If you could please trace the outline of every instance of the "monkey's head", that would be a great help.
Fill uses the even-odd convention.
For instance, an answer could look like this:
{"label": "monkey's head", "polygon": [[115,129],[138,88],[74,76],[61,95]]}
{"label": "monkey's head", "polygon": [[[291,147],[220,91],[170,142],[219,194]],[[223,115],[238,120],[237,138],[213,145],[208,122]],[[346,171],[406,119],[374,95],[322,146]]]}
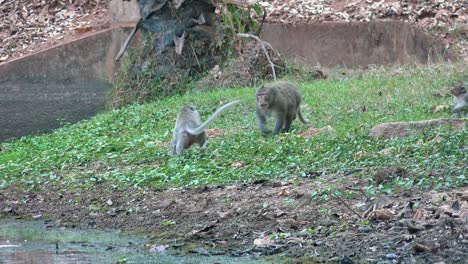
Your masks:
{"label": "monkey's head", "polygon": [[200,118],[199,112],[198,112],[197,108],[193,105],[184,105],[180,110],[180,116],[183,116],[192,120],[199,120]]}
{"label": "monkey's head", "polygon": [[459,83],[454,85],[449,89],[449,91],[452,95],[457,96],[462,95],[466,93],[466,87],[463,83]]}
{"label": "monkey's head", "polygon": [[271,88],[266,86],[262,86],[257,90],[256,97],[256,102],[259,107],[263,109],[269,109],[273,103],[275,98],[275,90]]}

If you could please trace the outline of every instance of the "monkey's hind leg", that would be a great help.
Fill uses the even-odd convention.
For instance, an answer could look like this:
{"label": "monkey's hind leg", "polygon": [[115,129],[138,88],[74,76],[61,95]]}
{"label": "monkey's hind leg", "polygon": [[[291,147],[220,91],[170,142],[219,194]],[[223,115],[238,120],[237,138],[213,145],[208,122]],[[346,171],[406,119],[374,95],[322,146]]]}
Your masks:
{"label": "monkey's hind leg", "polygon": [[205,153],[207,143],[206,136],[205,132],[201,133],[201,134],[197,136],[197,141],[200,148],[200,153]]}
{"label": "monkey's hind leg", "polygon": [[286,132],[286,133],[290,131],[291,129],[291,125],[293,121],[295,118],[295,114],[291,115],[287,114],[285,118],[285,122],[283,128],[281,132]]}

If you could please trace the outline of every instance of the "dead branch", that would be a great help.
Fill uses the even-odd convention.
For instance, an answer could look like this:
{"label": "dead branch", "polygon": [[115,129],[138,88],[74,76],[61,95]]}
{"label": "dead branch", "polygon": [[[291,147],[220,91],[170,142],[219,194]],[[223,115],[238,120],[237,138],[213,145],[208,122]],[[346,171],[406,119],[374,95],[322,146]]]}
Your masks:
{"label": "dead branch", "polygon": [[151,10],[150,11],[145,17],[141,18],[130,33],[126,40],[122,46],[117,56],[116,57],[115,61],[119,61],[121,57],[122,57],[128,46],[130,42],[133,38],[136,32],[141,26],[142,22],[152,15],[154,13],[160,9],[166,4],[167,0],[165,0]]}
{"label": "dead branch", "polygon": [[269,47],[269,48],[273,50],[272,46],[268,43],[262,40],[258,37],[254,35],[251,34],[237,33],[238,38],[239,37],[248,38],[252,38],[254,39],[260,44],[263,51],[272,69],[272,73],[275,81],[276,79],[275,66],[276,66],[272,61],[266,48],[265,45]]}
{"label": "dead branch", "polygon": [[123,55],[127,48],[130,42],[134,36],[136,32],[139,28],[141,24],[141,22],[140,24],[141,18],[139,22],[138,22],[130,33],[126,40],[122,46],[118,54],[115,59],[116,62],[120,60],[120,59]]}
{"label": "dead branch", "polygon": [[336,198],[340,201],[340,202],[344,204],[347,208],[355,214],[362,220],[364,220],[364,218],[358,213],[349,206],[342,198],[337,195],[332,196]]}
{"label": "dead branch", "polygon": [[369,197],[366,195],[365,191],[360,188],[345,187],[347,188],[344,188],[348,190],[360,192],[366,199],[366,202],[369,201]]}
{"label": "dead branch", "polygon": [[260,25],[256,34],[254,35],[259,36],[260,36],[261,31],[263,27],[264,22],[266,18],[266,8],[263,8],[263,17]]}

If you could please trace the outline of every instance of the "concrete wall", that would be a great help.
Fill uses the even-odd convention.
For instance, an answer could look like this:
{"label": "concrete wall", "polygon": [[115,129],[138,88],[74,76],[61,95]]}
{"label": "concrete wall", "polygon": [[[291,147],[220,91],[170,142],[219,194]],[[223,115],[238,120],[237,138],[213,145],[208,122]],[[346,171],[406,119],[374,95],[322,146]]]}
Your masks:
{"label": "concrete wall", "polygon": [[265,24],[260,37],[268,42],[284,56],[295,62],[328,67],[340,66],[360,66],[372,64],[380,65],[393,64],[426,63],[430,60],[435,61],[441,58],[456,59],[444,51],[442,44],[438,43],[431,37],[420,30],[408,24],[395,21],[379,21],[375,22],[357,22],[351,23],[337,22],[295,25]]}
{"label": "concrete wall", "polygon": [[132,23],[136,23],[140,19],[140,15],[138,6],[136,0],[111,0],[110,3],[111,23],[114,25]]}
{"label": "concrete wall", "polygon": [[55,128],[62,126],[63,122],[74,123],[85,118],[92,117],[98,112],[104,109],[105,98],[111,86],[110,78],[118,65],[114,63],[114,59],[130,30],[117,28],[106,30],[102,32],[22,58],[5,63],[0,64],[0,141],[25,135],[48,132]]}

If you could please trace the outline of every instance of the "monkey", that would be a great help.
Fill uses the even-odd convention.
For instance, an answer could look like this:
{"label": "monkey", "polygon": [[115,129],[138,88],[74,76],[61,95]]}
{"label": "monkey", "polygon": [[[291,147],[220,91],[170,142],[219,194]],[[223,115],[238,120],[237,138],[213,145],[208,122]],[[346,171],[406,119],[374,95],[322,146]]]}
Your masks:
{"label": "monkey", "polygon": [[450,94],[454,95],[454,107],[453,112],[458,118],[462,118],[461,117],[462,112],[465,112],[465,117],[468,110],[468,94],[466,90],[466,86],[462,83],[460,83],[452,86],[449,90]]}
{"label": "monkey", "polygon": [[201,150],[205,149],[206,139],[205,128],[215,120],[221,112],[242,102],[240,99],[235,101],[231,102],[224,105],[218,109],[202,124],[200,124],[200,116],[198,111],[194,105],[188,105],[181,107],[177,117],[173,133],[173,137],[170,145],[171,149],[171,156],[177,155],[182,157],[183,153],[183,150],[189,148],[196,143],[200,146]]}
{"label": "monkey", "polygon": [[276,119],[275,126],[273,130],[273,134],[276,135],[281,132],[290,132],[292,122],[298,116],[301,122],[305,124],[310,124],[310,121],[303,117],[300,108],[301,100],[301,95],[294,85],[285,81],[281,81],[265,85],[264,85],[257,89],[256,94],[256,120],[258,126],[265,136],[271,132],[266,127],[266,118],[271,116]]}

